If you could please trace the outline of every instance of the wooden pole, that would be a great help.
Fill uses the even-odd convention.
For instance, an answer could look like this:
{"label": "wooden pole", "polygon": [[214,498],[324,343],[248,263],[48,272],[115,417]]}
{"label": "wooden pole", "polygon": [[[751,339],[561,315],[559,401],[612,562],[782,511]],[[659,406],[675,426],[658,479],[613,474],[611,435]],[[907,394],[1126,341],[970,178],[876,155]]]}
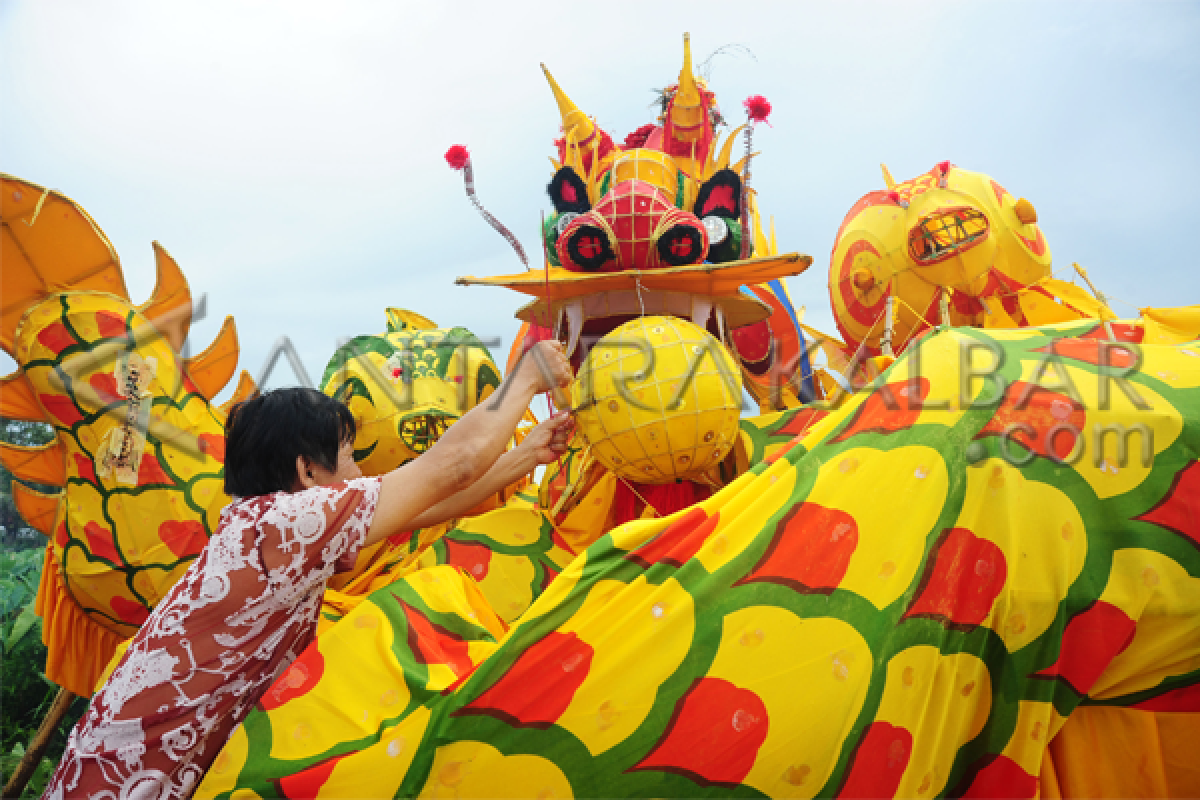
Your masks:
{"label": "wooden pole", "polygon": [[755,123],[753,119],[748,119],[745,129],[745,154],[742,179],[741,206],[740,223],[742,230],[739,256],[741,260],[749,259],[753,234],[750,230],[749,199],[749,186],[751,178],[752,142],[752,135]]}
{"label": "wooden pole", "polygon": [[65,688],[60,688],[27,750],[4,788],[2,798],[6,800],[19,798],[41,760],[52,736],[67,713],[76,696]]}
{"label": "wooden pole", "polygon": [[[847,389],[840,385],[837,392],[829,402],[830,406],[835,407],[846,397],[850,396],[854,390],[853,381],[855,373],[865,358],[865,352],[868,338],[871,332],[869,329],[849,362],[843,374],[845,385],[851,387]],[[875,321],[878,322],[878,316]]]}

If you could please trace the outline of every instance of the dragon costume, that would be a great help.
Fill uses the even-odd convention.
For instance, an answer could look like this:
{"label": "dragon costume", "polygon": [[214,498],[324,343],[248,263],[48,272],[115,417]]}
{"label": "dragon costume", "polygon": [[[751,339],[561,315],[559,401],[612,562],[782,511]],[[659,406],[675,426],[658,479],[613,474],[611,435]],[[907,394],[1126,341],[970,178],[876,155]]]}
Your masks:
{"label": "dragon costume", "polygon": [[[323,633],[241,726],[199,790],[203,797],[940,796],[1187,795],[1200,789],[1187,749],[1200,733],[1200,527],[1200,314],[1192,310],[1155,312],[1121,323],[1094,300],[1090,312],[1050,326],[984,330],[937,319],[919,335],[896,337],[898,357],[874,356],[880,378],[833,404],[799,406],[740,421],[738,443],[707,480],[714,490],[660,516],[648,497],[624,525],[615,513],[619,477],[592,458],[583,439],[546,476],[536,497],[518,492],[505,507],[460,521],[393,583],[375,591]],[[777,278],[788,259],[706,261],[695,254],[714,252],[688,179],[703,187],[706,138],[670,139],[682,126],[672,104],[698,96],[711,118],[712,98],[685,66],[679,85],[667,91],[664,119],[620,148],[554,87],[565,120],[545,237],[561,266],[475,282],[505,285],[535,298],[521,312],[531,338],[558,334],[581,366],[597,343],[630,318],[687,320],[707,328],[746,372],[729,320],[778,321],[770,311],[754,320],[752,288]],[[962,352],[991,352],[990,369],[962,360]],[[636,176],[622,181],[619,166],[632,163]]]}
{"label": "dragon costume", "polygon": [[[56,438],[44,448],[0,446],[0,457],[16,478],[55,489],[44,493],[14,481],[13,490],[18,508],[29,524],[50,538],[37,603],[49,652],[46,677],[77,694],[88,696],[118,644],[131,635],[204,546],[229,498],[223,493],[224,411],[210,401],[234,375],[239,351],[233,319],[228,317],[213,344],[192,358],[181,357],[193,307],[187,283],[172,257],[156,242],[157,284],[149,301],[135,307],[129,299],[118,256],[105,235],[83,209],[61,194],[6,175],[0,177],[0,224],[2,251],[0,346],[18,362],[18,371],[0,382],[0,416],[52,424]],[[232,403],[252,392],[253,383],[244,372]]]}
{"label": "dragon costume", "polygon": [[[831,287],[850,282],[846,311],[834,306],[846,343],[829,345],[845,362],[872,361],[869,384],[816,381],[797,316],[777,281],[808,266],[807,256],[779,256],[757,221],[756,199],[715,133],[720,117],[712,92],[693,75],[687,50],[679,82],[664,92],[663,116],[617,145],[552,82],[564,125],[549,193],[556,210],[544,228],[546,269],[468,282],[507,286],[533,298],[520,312],[529,339],[558,334],[582,368],[605,339],[632,321],[667,339],[677,319],[688,347],[718,347],[766,413],[740,421],[723,457],[678,481],[638,483],[582,434],[535,491],[515,487],[494,501],[505,505],[389,544],[367,560],[386,565],[363,584],[370,593],[330,611],[321,635],[277,681],[234,735],[198,790],[201,797],[553,797],[624,796],[921,797],[1194,796],[1200,788],[1192,751],[1200,728],[1200,311],[1147,309],[1139,320],[1117,321],[1100,298],[1047,281],[1049,255],[1028,205],[993,190],[996,203],[925,208],[901,190],[851,213],[831,262]],[[435,364],[444,330],[408,316],[373,344],[335,355],[323,387],[357,405],[360,462],[426,445],[450,416],[416,399],[418,363]],[[962,184],[987,187],[983,176],[940,165],[924,181],[927,201]],[[857,213],[914,212],[913,225],[897,216],[883,237],[857,234]],[[409,411],[379,401],[411,378]],[[651,461],[653,420],[628,430]],[[970,261],[1028,239],[1028,255]],[[376,383],[351,381],[354,358],[370,364]],[[855,308],[878,311],[859,330],[843,319]],[[635,369],[626,387],[636,397],[654,371]],[[854,235],[875,249],[838,255]],[[465,393],[479,403],[489,382],[478,380]],[[989,353],[988,367],[962,355]]]}

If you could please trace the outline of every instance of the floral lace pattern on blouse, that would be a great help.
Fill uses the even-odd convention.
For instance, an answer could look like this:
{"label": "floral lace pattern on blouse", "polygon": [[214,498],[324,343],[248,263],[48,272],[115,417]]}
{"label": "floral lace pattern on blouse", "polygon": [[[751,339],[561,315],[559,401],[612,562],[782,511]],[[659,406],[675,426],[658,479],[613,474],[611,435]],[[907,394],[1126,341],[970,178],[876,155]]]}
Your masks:
{"label": "floral lace pattern on blouse", "polygon": [[321,597],[327,580],[336,572],[351,568],[374,515],[380,487],[379,478],[361,478],[332,486],[234,500],[225,510],[206,548],[145,622],[107,683],[93,698],[89,709],[69,736],[66,751],[43,798],[93,798],[97,800],[164,800],[189,797],[231,733],[274,680],[313,638]]}

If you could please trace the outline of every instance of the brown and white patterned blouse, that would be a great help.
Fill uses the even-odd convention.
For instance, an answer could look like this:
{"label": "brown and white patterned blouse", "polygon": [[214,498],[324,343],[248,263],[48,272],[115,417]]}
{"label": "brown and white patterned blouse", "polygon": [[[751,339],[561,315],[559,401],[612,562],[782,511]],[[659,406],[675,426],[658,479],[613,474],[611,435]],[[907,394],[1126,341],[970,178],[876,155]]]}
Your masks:
{"label": "brown and white patterned blouse", "polygon": [[68,738],[66,751],[43,796],[52,800],[87,797],[96,800],[164,800],[189,797],[232,732],[279,674],[313,639],[322,592],[329,577],[352,566],[374,515],[380,487],[379,478],[362,478],[331,486],[236,499],[223,511],[218,528],[202,553],[140,628],[123,658]]}

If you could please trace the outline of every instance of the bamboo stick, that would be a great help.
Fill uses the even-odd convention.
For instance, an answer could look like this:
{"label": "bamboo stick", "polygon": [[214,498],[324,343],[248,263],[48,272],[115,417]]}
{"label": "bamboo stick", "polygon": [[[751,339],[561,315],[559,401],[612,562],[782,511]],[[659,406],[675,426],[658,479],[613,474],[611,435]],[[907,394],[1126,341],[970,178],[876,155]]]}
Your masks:
{"label": "bamboo stick", "polygon": [[[1077,263],[1073,263],[1073,267],[1083,279],[1091,291],[1103,308],[1109,312],[1115,320],[1117,315],[1113,312],[1108,300],[1104,294],[1098,290],[1090,280],[1086,270]],[[1118,341],[1109,321],[1102,314],[1101,319],[1103,326],[1110,341]]]}
{"label": "bamboo stick", "polygon": [[892,344],[894,323],[894,295],[889,294],[886,301],[886,307],[885,311],[886,317],[885,325],[882,337],[881,350],[882,355],[890,357],[894,356]]}
{"label": "bamboo stick", "polygon": [[19,798],[40,761],[53,734],[67,713],[76,696],[65,688],[60,688],[27,750],[4,788],[2,797],[6,800]]}

